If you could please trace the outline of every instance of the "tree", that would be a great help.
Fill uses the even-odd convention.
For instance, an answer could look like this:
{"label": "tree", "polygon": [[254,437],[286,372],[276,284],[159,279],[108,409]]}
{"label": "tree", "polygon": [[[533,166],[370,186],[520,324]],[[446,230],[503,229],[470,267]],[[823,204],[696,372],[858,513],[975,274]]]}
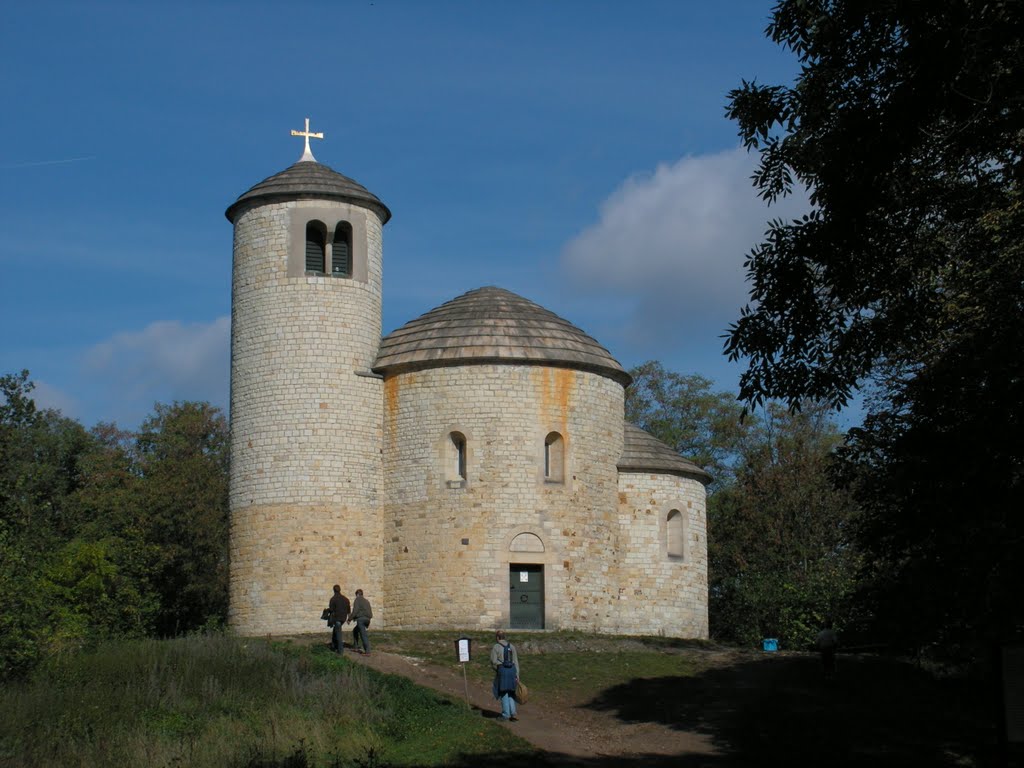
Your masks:
{"label": "tree", "polygon": [[627,421],[647,431],[711,474],[712,483],[709,489],[712,493],[730,482],[746,430],[740,419],[742,409],[734,394],[726,392],[712,392],[711,381],[698,375],[686,375],[668,371],[657,361],[649,361],[629,371],[634,380],[626,392],[625,414]]}
{"label": "tree", "polygon": [[[974,276],[1006,258],[1006,252],[983,226],[984,217],[1013,209],[1021,175],[1022,77],[1021,5],[1013,2],[870,3],[853,0],[785,0],[776,6],[767,34],[795,53],[803,68],[794,87],[748,84],[730,93],[729,116],[738,121],[744,143],[762,154],[754,183],[769,202],[793,190],[794,179],[808,188],[814,211],[798,222],[773,222],[765,240],[746,262],[755,308],[746,308],[728,336],[727,349],[732,357],[747,356],[750,365],[741,382],[741,396],[751,401],[780,396],[793,404],[806,397],[841,404],[880,360],[917,361],[921,346],[938,351],[946,332],[958,331],[949,303],[969,313],[975,293]],[[1002,287],[1019,300],[1020,284]]]}
{"label": "tree", "polygon": [[774,401],[763,409],[763,418],[753,415],[741,420],[742,407],[731,392],[713,392],[709,379],[666,371],[660,363],[650,361],[630,371],[634,381],[627,392],[626,417],[711,472],[715,478],[708,501],[709,577],[711,630],[717,638],[748,643],[768,635],[781,637],[788,647],[807,646],[827,616],[848,628],[853,615],[851,601],[859,558],[851,545],[850,522],[856,507],[848,493],[834,489],[829,480],[830,457],[841,442],[840,432],[822,405],[807,404],[800,414],[791,414]]}
{"label": "tree", "polygon": [[796,408],[807,397],[843,406],[857,387],[867,387],[871,412],[862,427],[852,432],[836,477],[852,487],[865,511],[858,532],[868,552],[879,615],[899,616],[885,627],[917,645],[949,641],[958,625],[967,628],[959,643],[1012,632],[1024,625],[1024,609],[1008,585],[1020,582],[1024,547],[1021,480],[1024,463],[1020,317],[1024,309],[1023,222],[1020,199],[1024,126],[1024,8],[1019,2],[960,0],[938,3],[783,0],[774,8],[767,35],[796,54],[802,70],[792,87],[745,82],[730,94],[729,116],[737,120],[744,143],[762,155],[753,183],[769,203],[800,184],[809,189],[812,211],[798,222],[775,221],[747,261],[751,302],[728,332],[726,351],[749,362],[740,384],[742,398],[753,405],[777,396]]}
{"label": "tree", "polygon": [[49,410],[38,410],[31,396],[33,386],[27,370],[0,377],[0,679],[24,673],[35,664],[52,632],[52,617],[39,581],[40,569],[49,559],[69,528],[69,500],[80,482],[79,460],[90,444],[89,436],[77,423]]}
{"label": "tree", "polygon": [[38,410],[30,395],[34,387],[26,370],[19,374],[0,377],[0,476],[0,526],[6,527],[16,538],[34,541],[36,546],[43,547],[51,537],[66,529],[68,525],[67,499],[77,486],[80,479],[79,460],[90,446],[90,437],[78,423],[51,410]]}
{"label": "tree", "polygon": [[851,543],[850,525],[858,508],[849,493],[833,488],[828,472],[831,454],[841,444],[841,435],[822,405],[807,404],[796,414],[777,403],[771,403],[749,436],[737,470],[737,481],[721,491],[709,513],[710,616],[714,636],[748,643],[767,636],[780,637],[787,648],[808,647],[827,617],[846,629],[856,614],[852,603],[860,557]]}
{"label": "tree", "polygon": [[160,593],[160,610],[157,619],[157,631],[165,636],[224,622],[226,617],[228,593],[228,436],[226,420],[218,409],[206,403],[183,402],[170,405],[157,404],[154,415],[143,423],[136,444],[142,484],[141,502],[143,537],[158,553],[153,575],[154,588]]}
{"label": "tree", "polygon": [[63,644],[87,642],[113,637],[147,636],[153,633],[157,614],[160,608],[157,569],[160,558],[160,547],[148,539],[146,500],[136,447],[136,436],[111,424],[100,423],[91,430],[92,446],[79,458],[80,482],[69,502],[69,517],[73,522],[71,534],[42,570],[42,584],[59,619],[55,631],[55,640]]}
{"label": "tree", "polygon": [[131,554],[125,550],[137,545],[136,541],[113,538],[97,542],[76,538],[64,545],[45,563],[37,583],[45,599],[51,624],[50,643],[57,646],[125,637],[140,637],[151,633],[154,613],[159,606],[147,580],[134,569]]}
{"label": "tree", "polygon": [[53,410],[39,410],[31,397],[33,386],[27,371],[0,377],[0,679],[26,673],[49,651],[115,637],[178,633],[223,622],[227,605],[227,425],[219,410],[204,403],[160,404],[136,435],[102,423],[89,432]]}
{"label": "tree", "polygon": [[[870,415],[862,428],[852,430],[837,477],[855,490],[867,513],[861,521],[861,538],[874,554],[866,583],[877,612],[878,629],[907,647],[959,657],[977,655],[988,642],[1014,636],[1024,628],[1024,608],[1020,602],[1018,585],[1024,581],[1024,416],[1021,366],[1018,353],[1024,343],[1019,306],[996,309],[1007,296],[1004,283],[1024,284],[1024,244],[1017,238],[1006,246],[1006,267],[997,274],[978,271],[972,312],[993,314],[971,333],[950,333],[940,354],[929,353],[913,377],[889,386],[888,408]],[[991,216],[985,224],[1001,228],[1007,216],[1021,217],[1019,206],[1012,213]],[[1006,233],[1022,228],[1007,226]]]}

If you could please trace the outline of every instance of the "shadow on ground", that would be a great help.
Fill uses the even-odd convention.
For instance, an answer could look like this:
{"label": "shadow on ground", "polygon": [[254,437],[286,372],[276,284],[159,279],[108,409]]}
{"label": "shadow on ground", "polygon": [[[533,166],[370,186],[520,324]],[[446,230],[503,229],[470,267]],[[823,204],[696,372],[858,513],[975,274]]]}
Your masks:
{"label": "shadow on ground", "polygon": [[[796,766],[827,766],[831,768],[931,768],[999,765],[984,687],[964,680],[940,680],[908,663],[870,657],[844,657],[835,681],[823,681],[817,658],[800,655],[778,655],[712,668],[694,676],[639,679],[609,689],[585,706],[610,712],[629,723],[655,723],[709,735],[719,755],[638,756],[634,758],[583,759],[542,753],[528,762],[532,766],[581,766],[603,768],[614,766],[701,768]],[[464,763],[503,768],[527,764],[521,756],[494,755]]]}
{"label": "shadow on ground", "polygon": [[824,681],[817,658],[807,655],[775,655],[709,669],[695,676],[640,679],[608,689],[586,706],[613,713],[626,722],[652,722],[709,735],[721,755],[721,759],[697,761],[695,765],[827,765],[831,768],[899,766],[983,766],[994,764],[994,731],[988,721],[984,691],[964,680],[939,680],[911,664],[873,657],[843,657],[835,680]]}
{"label": "shadow on ground", "polygon": [[[628,768],[731,768],[742,766],[761,768],[812,766],[822,768],[988,768],[1004,765],[997,753],[989,692],[977,681],[960,678],[937,678],[910,663],[880,657],[841,655],[836,679],[824,681],[818,659],[810,654],[753,654],[693,675],[637,679],[606,689],[583,707],[612,714],[627,724],[651,723],[707,735],[719,754],[646,755],[585,758],[541,752],[476,754],[448,764],[459,767],[606,768],[621,766]],[[1005,766],[1024,768],[1024,762],[1016,755]]]}

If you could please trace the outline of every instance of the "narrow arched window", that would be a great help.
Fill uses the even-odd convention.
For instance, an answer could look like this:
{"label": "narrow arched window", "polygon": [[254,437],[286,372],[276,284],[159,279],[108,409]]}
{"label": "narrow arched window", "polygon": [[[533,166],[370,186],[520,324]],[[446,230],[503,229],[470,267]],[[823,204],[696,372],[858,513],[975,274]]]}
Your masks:
{"label": "narrow arched window", "polygon": [[351,249],[351,227],[345,222],[340,222],[336,228],[332,243],[331,274],[336,277],[351,277],[352,272]]}
{"label": "narrow arched window", "polygon": [[550,432],[545,439],[544,450],[544,477],[547,482],[559,483],[564,481],[564,467],[565,463],[564,450],[564,440],[558,432]]}
{"label": "narrow arched window", "polygon": [[305,271],[323,274],[325,270],[326,228],[324,224],[318,221],[309,221],[306,226],[305,263]]}
{"label": "narrow arched window", "polygon": [[679,510],[673,509],[668,513],[666,521],[667,549],[667,553],[669,557],[685,558],[685,528],[683,515]]}
{"label": "narrow arched window", "polygon": [[461,433],[453,431],[450,435],[449,466],[449,479],[457,481],[465,481],[467,469],[467,455],[466,437]]}

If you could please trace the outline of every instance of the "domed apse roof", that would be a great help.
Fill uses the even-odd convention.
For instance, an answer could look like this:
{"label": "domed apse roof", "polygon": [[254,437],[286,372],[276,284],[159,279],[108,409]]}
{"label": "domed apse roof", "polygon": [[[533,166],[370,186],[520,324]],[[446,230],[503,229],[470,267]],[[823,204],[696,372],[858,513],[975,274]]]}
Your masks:
{"label": "domed apse roof", "polygon": [[233,223],[237,215],[244,209],[253,205],[301,199],[327,199],[353,203],[375,209],[381,216],[383,224],[390,219],[391,213],[381,200],[357,182],[314,160],[301,160],[284,170],[260,182],[244,193],[226,210],[225,215]]}
{"label": "domed apse roof", "polygon": [[677,474],[695,478],[706,484],[710,482],[712,478],[707,472],[683,457],[662,441],[635,425],[624,423],[624,447],[617,468],[621,471]]}
{"label": "domed apse roof", "polygon": [[592,371],[628,385],[632,378],[602,345],[567,321],[535,303],[509,291],[495,287],[483,287],[464,294],[411,321],[382,339],[374,371],[387,373],[471,363],[510,363],[548,365]]}

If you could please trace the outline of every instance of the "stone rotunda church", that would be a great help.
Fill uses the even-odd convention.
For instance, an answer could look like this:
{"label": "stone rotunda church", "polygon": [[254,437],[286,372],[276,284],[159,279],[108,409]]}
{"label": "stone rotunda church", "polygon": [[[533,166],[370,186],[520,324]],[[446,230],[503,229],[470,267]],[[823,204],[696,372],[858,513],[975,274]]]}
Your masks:
{"label": "stone rotunda church", "polygon": [[230,626],[245,635],[323,632],[320,615],[335,582],[350,596],[361,587],[374,606],[374,627],[476,629],[571,629],[608,633],[707,638],[706,473],[645,432],[624,422],[624,394],[631,378],[605,348],[574,325],[521,296],[496,287],[480,288],[453,299],[382,338],[383,228],[392,214],[381,200],[358,183],[314,160],[307,121],[306,150],[299,162],[246,190],[225,212],[234,227],[231,351]]}

